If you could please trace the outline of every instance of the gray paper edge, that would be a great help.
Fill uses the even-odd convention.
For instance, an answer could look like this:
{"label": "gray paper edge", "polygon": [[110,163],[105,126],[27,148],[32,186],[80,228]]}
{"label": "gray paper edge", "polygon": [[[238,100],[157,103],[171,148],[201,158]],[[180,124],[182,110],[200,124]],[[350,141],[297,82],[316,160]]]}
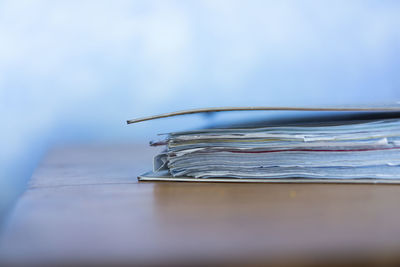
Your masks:
{"label": "gray paper edge", "polygon": [[374,179],[370,178],[360,179],[324,179],[308,178],[310,179],[302,178],[277,178],[273,179],[251,178],[246,179],[244,178],[204,178],[182,177],[174,177],[169,174],[165,173],[157,173],[150,171],[138,176],[138,181],[152,181],[185,182],[210,182],[245,183],[286,183],[319,184],[400,184],[400,179]]}

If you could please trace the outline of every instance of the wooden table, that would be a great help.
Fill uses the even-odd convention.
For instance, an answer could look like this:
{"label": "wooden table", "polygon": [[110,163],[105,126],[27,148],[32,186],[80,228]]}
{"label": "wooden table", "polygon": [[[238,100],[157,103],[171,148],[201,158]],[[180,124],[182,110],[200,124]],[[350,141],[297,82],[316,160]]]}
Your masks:
{"label": "wooden table", "polygon": [[152,157],[156,151],[143,145],[98,146],[65,147],[52,150],[37,169],[26,192],[22,195],[9,217],[0,239],[0,261],[4,264],[38,265],[59,263],[70,264],[113,264],[162,265],[195,263],[199,264],[252,264],[275,263],[294,265],[349,263],[371,264],[400,263],[400,186],[386,185],[290,184],[237,184],[231,183],[137,182],[136,176],[150,168]]}

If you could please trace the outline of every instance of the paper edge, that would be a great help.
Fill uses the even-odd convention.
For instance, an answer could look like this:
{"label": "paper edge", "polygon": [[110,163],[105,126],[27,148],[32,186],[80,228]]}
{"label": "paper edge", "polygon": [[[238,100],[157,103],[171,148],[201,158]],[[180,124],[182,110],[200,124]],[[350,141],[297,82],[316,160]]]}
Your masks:
{"label": "paper edge", "polygon": [[204,178],[182,177],[175,177],[161,173],[161,174],[150,171],[138,176],[138,181],[179,182],[203,182],[232,183],[284,183],[319,184],[400,184],[400,179],[375,179],[370,178],[354,179],[324,179],[308,178],[310,179],[302,178],[276,178],[272,179],[252,178]]}

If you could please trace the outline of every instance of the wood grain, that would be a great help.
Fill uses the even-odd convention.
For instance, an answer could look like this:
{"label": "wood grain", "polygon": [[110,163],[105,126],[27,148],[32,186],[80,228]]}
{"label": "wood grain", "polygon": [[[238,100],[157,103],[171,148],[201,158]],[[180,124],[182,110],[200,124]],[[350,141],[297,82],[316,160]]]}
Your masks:
{"label": "wood grain", "polygon": [[400,186],[390,185],[284,184],[185,183],[175,182],[137,182],[136,176],[150,168],[152,155],[156,153],[153,149],[137,145],[118,146],[86,146],[58,148],[50,152],[33,175],[30,186],[17,203],[7,222],[0,239],[0,263],[7,264],[38,265],[67,264],[159,265],[216,264],[278,264],[299,266],[313,264],[333,265],[337,263],[380,265],[384,263],[396,264],[400,262],[400,214],[397,209],[400,202]]}

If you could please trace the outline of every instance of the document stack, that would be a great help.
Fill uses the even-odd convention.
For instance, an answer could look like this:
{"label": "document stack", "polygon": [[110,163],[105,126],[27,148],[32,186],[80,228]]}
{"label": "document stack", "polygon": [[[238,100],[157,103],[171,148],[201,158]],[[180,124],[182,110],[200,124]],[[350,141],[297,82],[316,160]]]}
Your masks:
{"label": "document stack", "polygon": [[254,126],[250,124],[239,127],[201,129],[190,131],[167,133],[161,141],[151,142],[152,146],[165,146],[165,150],[154,158],[154,172],[140,176],[140,180],[203,181],[257,182],[368,182],[372,183],[381,182],[397,183],[400,179],[400,119],[397,114],[380,112],[380,116],[360,116],[359,118],[343,119],[334,118],[297,122],[259,126]]}

